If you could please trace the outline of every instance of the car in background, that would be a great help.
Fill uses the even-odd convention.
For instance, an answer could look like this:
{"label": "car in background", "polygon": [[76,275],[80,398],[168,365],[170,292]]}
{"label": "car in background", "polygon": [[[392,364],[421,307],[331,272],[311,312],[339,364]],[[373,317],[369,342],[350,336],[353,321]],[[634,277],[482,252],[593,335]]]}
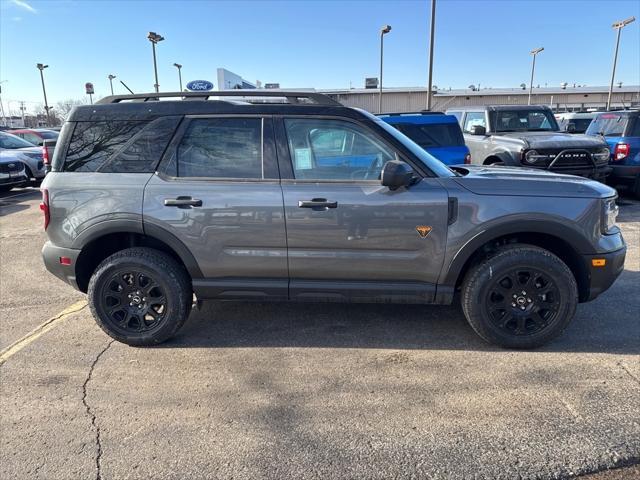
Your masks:
{"label": "car in background", "polygon": [[25,170],[25,166],[21,161],[16,159],[16,153],[9,151],[0,151],[0,192],[8,191],[15,187],[28,186],[29,180]]}
{"label": "car in background", "polygon": [[16,129],[8,132],[19,137],[35,145],[39,146],[43,145],[44,140],[57,140],[60,133],[50,129]]}
{"label": "car in background", "polygon": [[605,112],[598,114],[589,127],[586,133],[590,135],[601,136],[608,144],[610,151],[610,164],[612,172],[607,182],[612,185],[628,185],[636,197],[640,199],[640,111],[634,111],[617,111]]}
{"label": "car in background", "polygon": [[41,183],[45,176],[46,172],[44,161],[43,147],[38,147],[27,141],[15,135],[5,132],[0,132],[0,151],[11,151],[16,154],[16,159],[24,163],[26,172],[34,185],[37,186]]}
{"label": "car in background", "polygon": [[581,134],[585,133],[591,122],[596,116],[598,112],[564,112],[562,113],[556,113],[555,116],[561,132]]}
{"label": "car in background", "polygon": [[499,165],[523,167],[581,176],[603,181],[612,170],[608,164],[609,156],[609,148],[604,140],[592,136],[571,134],[561,132],[550,108],[546,106],[510,105],[477,106],[457,107],[446,112],[455,116],[462,127],[465,141],[471,152],[472,163],[483,165]]}
{"label": "car in background", "polygon": [[441,112],[430,112],[426,112],[391,114],[378,115],[382,120],[393,126],[412,140],[429,153],[446,165],[467,164],[471,163],[471,158],[469,150],[465,143],[461,129],[455,116],[445,114]]}

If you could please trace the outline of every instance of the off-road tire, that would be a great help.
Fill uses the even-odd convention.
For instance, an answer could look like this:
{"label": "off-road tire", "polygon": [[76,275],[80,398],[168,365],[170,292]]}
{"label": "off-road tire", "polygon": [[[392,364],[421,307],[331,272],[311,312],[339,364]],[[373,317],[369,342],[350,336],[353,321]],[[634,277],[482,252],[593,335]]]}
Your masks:
{"label": "off-road tire", "polygon": [[[470,269],[466,276],[462,286],[461,301],[463,311],[470,325],[480,337],[489,342],[506,348],[521,349],[530,349],[544,345],[562,333],[574,316],[578,300],[578,293],[576,280],[567,265],[555,255],[545,249],[525,244],[515,244],[501,248],[497,253],[484,259]],[[527,277],[520,274],[528,271],[540,276],[528,287],[523,287],[521,291],[530,290],[527,295],[512,299],[510,294],[505,296],[508,300],[505,311],[515,318],[501,328],[502,317],[496,319],[495,314],[502,307],[495,307],[497,301],[501,306],[500,291],[511,292],[502,286],[506,283],[499,284],[500,280],[515,275],[516,285]],[[520,312],[521,305],[517,301],[521,300],[526,308],[537,309],[540,313],[535,319],[540,321],[541,326],[534,322],[535,313],[531,313],[532,317],[524,320],[525,327],[521,329],[518,321],[529,312]],[[540,316],[548,312],[549,299],[554,299],[557,308],[548,321]],[[520,332],[533,325],[540,330],[531,329],[531,333],[522,333],[510,332],[508,328],[516,324]],[[546,287],[536,287],[545,277],[548,281]],[[554,288],[548,293],[537,295],[537,291],[549,290],[549,284]],[[531,299],[531,308],[527,302]],[[511,305],[517,305],[510,311]]]}
{"label": "off-road tire", "polygon": [[[113,338],[123,343],[134,346],[150,346],[162,343],[176,334],[188,317],[192,303],[192,288],[189,276],[182,265],[169,255],[151,248],[135,247],[120,251],[108,257],[99,264],[90,279],[88,290],[89,306],[97,323],[103,331]],[[149,278],[158,285],[158,290],[166,300],[164,313],[156,325],[147,331],[131,331],[129,322],[125,321],[126,325],[120,324],[108,312],[109,306],[106,298],[114,284],[109,282],[118,282],[119,275],[125,275],[129,272],[140,272],[135,281]],[[148,324],[138,316],[138,324]],[[123,283],[126,288],[136,288]],[[122,309],[131,309],[126,304]],[[122,295],[118,292],[114,295]]]}

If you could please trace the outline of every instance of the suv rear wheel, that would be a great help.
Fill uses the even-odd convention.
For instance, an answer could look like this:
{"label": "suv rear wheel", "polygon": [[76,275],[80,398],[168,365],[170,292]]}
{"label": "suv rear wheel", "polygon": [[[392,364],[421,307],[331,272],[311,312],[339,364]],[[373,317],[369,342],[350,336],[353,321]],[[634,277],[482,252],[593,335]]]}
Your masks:
{"label": "suv rear wheel", "polygon": [[192,300],[192,290],[187,272],[170,256],[162,252],[148,248],[129,248],[113,254],[100,263],[91,278],[88,287],[89,305],[97,323],[108,335],[119,341],[130,345],[141,346],[158,344],[170,338],[179,330],[186,320],[190,312]]}
{"label": "suv rear wheel", "polygon": [[479,263],[468,272],[462,290],[462,307],[469,324],[486,341],[508,348],[533,348],[543,345],[562,333],[574,316],[578,298],[577,286],[574,276],[564,262],[547,250],[529,245],[514,245],[503,248],[496,254]]}

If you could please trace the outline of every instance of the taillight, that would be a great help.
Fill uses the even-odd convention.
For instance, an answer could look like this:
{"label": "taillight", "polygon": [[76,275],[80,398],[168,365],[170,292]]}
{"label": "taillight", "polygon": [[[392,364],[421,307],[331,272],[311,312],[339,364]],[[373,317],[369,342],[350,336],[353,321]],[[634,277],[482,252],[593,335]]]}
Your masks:
{"label": "taillight", "polygon": [[45,145],[42,148],[42,156],[44,165],[46,166],[50,165],[50,160],[48,151]]}
{"label": "taillight", "polygon": [[49,198],[48,189],[42,189],[42,201],[40,204],[40,208],[44,215],[44,229],[46,230],[48,226],[50,221]]}
{"label": "taillight", "polygon": [[472,154],[468,153],[465,155],[464,164],[471,164],[471,155]]}
{"label": "taillight", "polygon": [[625,143],[620,143],[615,146],[614,153],[613,157],[614,161],[619,161],[625,158],[629,155],[630,151],[630,145]]}

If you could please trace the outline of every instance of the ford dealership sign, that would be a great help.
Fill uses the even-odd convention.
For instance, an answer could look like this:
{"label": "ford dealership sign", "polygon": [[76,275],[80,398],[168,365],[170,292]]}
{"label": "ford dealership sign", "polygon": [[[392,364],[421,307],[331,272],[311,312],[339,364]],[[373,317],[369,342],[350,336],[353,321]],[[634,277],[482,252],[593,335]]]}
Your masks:
{"label": "ford dealership sign", "polygon": [[207,91],[212,90],[214,86],[211,82],[204,80],[195,80],[188,83],[187,82],[186,88],[191,91]]}

